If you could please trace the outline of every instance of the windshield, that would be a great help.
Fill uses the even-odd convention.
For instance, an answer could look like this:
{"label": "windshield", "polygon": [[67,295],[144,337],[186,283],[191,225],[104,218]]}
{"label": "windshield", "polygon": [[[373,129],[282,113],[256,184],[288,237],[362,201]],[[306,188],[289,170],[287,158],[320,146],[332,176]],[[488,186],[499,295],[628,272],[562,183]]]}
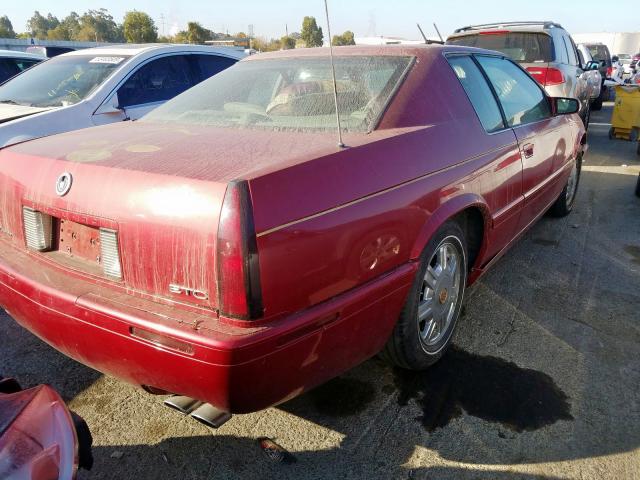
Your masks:
{"label": "windshield", "polygon": [[57,57],[35,66],[0,87],[0,103],[7,103],[39,107],[51,107],[72,105],[84,99],[90,94],[128,57],[122,56],[98,56],[94,55],[80,56]]}
{"label": "windshield", "polygon": [[[293,58],[256,60],[241,62],[178,96],[144,117],[143,121],[170,123],[184,123],[238,128],[249,127],[273,130],[320,131],[336,128],[334,93],[329,58]],[[336,57],[335,64],[339,112],[342,125],[345,131],[368,131],[382,113],[411,61],[411,57],[388,56]]]}
{"label": "windshield", "polygon": [[453,45],[460,45],[498,51],[504,54],[513,60],[519,62],[527,63],[542,62],[546,63],[554,61],[552,42],[549,35],[542,33],[514,32],[504,31],[489,31],[483,33],[460,36],[448,39],[446,43]]}

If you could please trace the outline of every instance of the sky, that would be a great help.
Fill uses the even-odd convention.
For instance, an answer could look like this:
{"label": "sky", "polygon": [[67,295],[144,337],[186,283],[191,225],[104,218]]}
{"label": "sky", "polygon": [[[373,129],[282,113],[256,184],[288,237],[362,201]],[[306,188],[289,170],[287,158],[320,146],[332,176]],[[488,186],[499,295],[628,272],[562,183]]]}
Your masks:
{"label": "sky", "polygon": [[[565,0],[505,1],[485,0],[478,2],[411,0],[329,0],[332,35],[351,29],[357,36],[397,36],[412,39],[420,38],[415,22],[420,23],[428,36],[436,36],[432,24],[436,23],[444,37],[456,28],[470,24],[512,20],[552,20],[561,24],[571,33],[614,32],[639,31],[637,0],[614,0],[607,9],[601,0]],[[234,33],[247,30],[253,24],[254,35],[270,38],[283,36],[288,28],[288,32],[299,31],[304,15],[315,16],[326,35],[326,31],[323,0],[142,0],[111,0],[107,1],[79,0],[28,0],[24,1],[0,0],[0,16],[7,14],[17,32],[26,30],[26,22],[36,9],[42,14],[51,13],[61,19],[71,11],[82,14],[85,10],[106,7],[119,24],[125,12],[134,9],[146,12],[154,18],[160,34],[173,34],[186,27],[186,22],[194,20],[215,31]]]}

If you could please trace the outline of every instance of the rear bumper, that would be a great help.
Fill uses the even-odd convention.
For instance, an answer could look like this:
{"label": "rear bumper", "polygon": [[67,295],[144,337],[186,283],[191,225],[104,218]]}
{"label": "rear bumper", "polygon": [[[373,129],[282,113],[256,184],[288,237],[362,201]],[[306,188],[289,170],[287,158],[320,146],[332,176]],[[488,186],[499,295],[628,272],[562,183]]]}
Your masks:
{"label": "rear bumper", "polygon": [[[395,323],[415,273],[416,265],[407,264],[371,282],[309,309],[261,326],[236,326],[224,320],[195,314],[128,295],[109,291],[84,279],[71,277],[56,267],[42,263],[35,255],[17,250],[4,242],[0,242],[0,304],[19,323],[58,350],[86,365],[134,384],[145,385],[209,402],[221,409],[236,413],[255,411],[280,403],[347,370],[378,352],[383,346]],[[188,353],[148,342],[132,335],[132,327],[154,333],[188,346]]]}

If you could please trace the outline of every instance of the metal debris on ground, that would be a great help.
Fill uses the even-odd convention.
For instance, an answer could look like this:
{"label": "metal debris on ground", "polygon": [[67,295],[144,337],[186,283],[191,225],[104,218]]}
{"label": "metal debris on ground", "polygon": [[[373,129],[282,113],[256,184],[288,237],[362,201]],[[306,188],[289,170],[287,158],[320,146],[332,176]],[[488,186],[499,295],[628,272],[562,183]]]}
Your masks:
{"label": "metal debris on ground", "polygon": [[268,437],[259,437],[257,441],[261,449],[268,459],[273,462],[288,464],[295,463],[296,459],[293,455]]}
{"label": "metal debris on ground", "polygon": [[121,451],[114,451],[110,456],[111,458],[120,459],[123,457],[124,453]]}

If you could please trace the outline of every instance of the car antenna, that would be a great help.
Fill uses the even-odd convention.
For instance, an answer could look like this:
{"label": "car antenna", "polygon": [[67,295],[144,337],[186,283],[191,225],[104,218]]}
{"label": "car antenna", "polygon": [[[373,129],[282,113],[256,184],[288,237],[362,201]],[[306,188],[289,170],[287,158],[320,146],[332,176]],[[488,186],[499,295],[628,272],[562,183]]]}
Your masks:
{"label": "car antenna", "polygon": [[427,38],[422,29],[419,23],[416,23],[418,30],[419,28],[420,33],[422,36],[424,40],[425,44],[430,44],[430,42]]}
{"label": "car antenna", "polygon": [[338,133],[338,145],[341,149],[346,147],[342,139],[341,125],[338,106],[337,84],[334,61],[333,56],[330,26],[329,12],[327,0],[324,0],[327,25],[327,30],[329,41],[329,48],[332,77],[334,98],[335,106],[336,118]]}
{"label": "car antenna", "polygon": [[436,31],[441,42],[444,44],[444,40],[435,22],[434,21],[433,25]]}

